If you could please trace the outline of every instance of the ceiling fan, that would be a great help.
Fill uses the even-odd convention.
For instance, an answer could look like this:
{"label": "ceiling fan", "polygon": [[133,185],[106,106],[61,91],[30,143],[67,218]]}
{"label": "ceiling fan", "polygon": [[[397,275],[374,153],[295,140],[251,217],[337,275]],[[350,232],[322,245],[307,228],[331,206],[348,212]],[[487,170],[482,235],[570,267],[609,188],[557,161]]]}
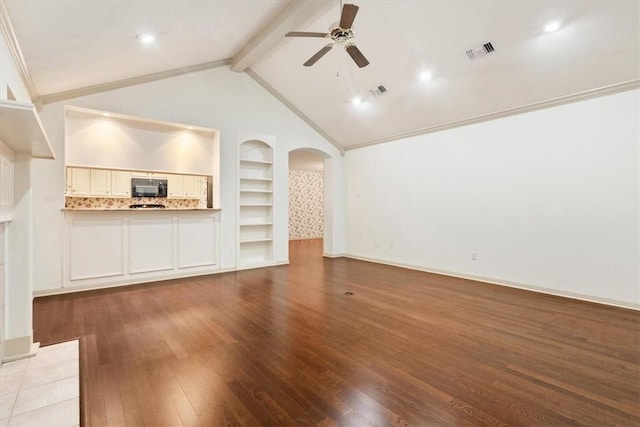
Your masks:
{"label": "ceiling fan", "polygon": [[311,66],[315,63],[335,46],[342,46],[360,68],[367,66],[369,62],[353,42],[354,35],[351,27],[359,8],[358,6],[351,4],[344,4],[339,24],[333,26],[328,33],[312,32],[298,32],[294,31],[286,33],[285,37],[312,37],[327,38],[331,39],[331,43],[327,44],[304,63],[303,66]]}

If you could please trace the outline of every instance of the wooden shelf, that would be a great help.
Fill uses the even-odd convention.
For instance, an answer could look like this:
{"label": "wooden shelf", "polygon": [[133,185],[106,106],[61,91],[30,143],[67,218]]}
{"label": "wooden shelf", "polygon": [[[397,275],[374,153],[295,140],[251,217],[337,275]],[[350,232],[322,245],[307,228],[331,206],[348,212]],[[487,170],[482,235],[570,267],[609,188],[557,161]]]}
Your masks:
{"label": "wooden shelf", "polygon": [[12,149],[16,152],[25,153],[30,153],[33,158],[54,159],[55,156],[39,117],[33,104],[7,100],[0,100],[0,139]]}
{"label": "wooden shelf", "polygon": [[252,227],[267,226],[271,226],[274,224],[271,222],[265,223],[241,223],[240,226],[243,227]]}
{"label": "wooden shelf", "polygon": [[271,190],[262,190],[254,189],[256,190],[248,189],[240,189],[240,192],[243,193],[266,193],[270,194],[274,192]]}

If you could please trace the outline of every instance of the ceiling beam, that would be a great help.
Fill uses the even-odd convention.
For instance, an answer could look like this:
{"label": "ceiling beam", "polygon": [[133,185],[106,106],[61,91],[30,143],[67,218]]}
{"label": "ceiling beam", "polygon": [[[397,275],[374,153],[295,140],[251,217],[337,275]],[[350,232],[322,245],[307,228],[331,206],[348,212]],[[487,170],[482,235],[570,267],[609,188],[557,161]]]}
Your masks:
{"label": "ceiling beam", "polygon": [[283,40],[287,32],[296,29],[302,29],[307,25],[320,17],[336,5],[336,2],[327,0],[319,1],[290,0],[271,21],[267,24],[232,57],[231,64],[231,70],[238,72],[242,72],[250,66],[257,60]]}

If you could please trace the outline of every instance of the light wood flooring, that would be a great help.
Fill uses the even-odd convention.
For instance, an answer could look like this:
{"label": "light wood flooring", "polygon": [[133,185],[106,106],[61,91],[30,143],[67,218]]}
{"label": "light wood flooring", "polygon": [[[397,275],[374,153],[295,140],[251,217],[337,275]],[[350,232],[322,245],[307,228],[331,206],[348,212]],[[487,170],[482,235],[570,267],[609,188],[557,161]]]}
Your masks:
{"label": "light wood flooring", "polygon": [[35,299],[34,306],[35,339],[43,345],[80,338],[81,420],[85,426],[234,426],[367,426],[374,425],[453,426],[512,425],[517,426],[640,425],[640,312],[348,259],[322,259],[321,240],[291,242],[290,265]]}

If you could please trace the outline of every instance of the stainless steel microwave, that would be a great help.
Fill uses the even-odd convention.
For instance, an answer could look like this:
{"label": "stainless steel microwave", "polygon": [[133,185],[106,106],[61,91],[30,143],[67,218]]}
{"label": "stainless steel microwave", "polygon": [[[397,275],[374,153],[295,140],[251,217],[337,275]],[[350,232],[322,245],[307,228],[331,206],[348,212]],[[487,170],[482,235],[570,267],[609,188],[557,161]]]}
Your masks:
{"label": "stainless steel microwave", "polygon": [[158,179],[136,178],[131,178],[131,185],[132,189],[131,191],[132,197],[167,197],[167,179]]}

